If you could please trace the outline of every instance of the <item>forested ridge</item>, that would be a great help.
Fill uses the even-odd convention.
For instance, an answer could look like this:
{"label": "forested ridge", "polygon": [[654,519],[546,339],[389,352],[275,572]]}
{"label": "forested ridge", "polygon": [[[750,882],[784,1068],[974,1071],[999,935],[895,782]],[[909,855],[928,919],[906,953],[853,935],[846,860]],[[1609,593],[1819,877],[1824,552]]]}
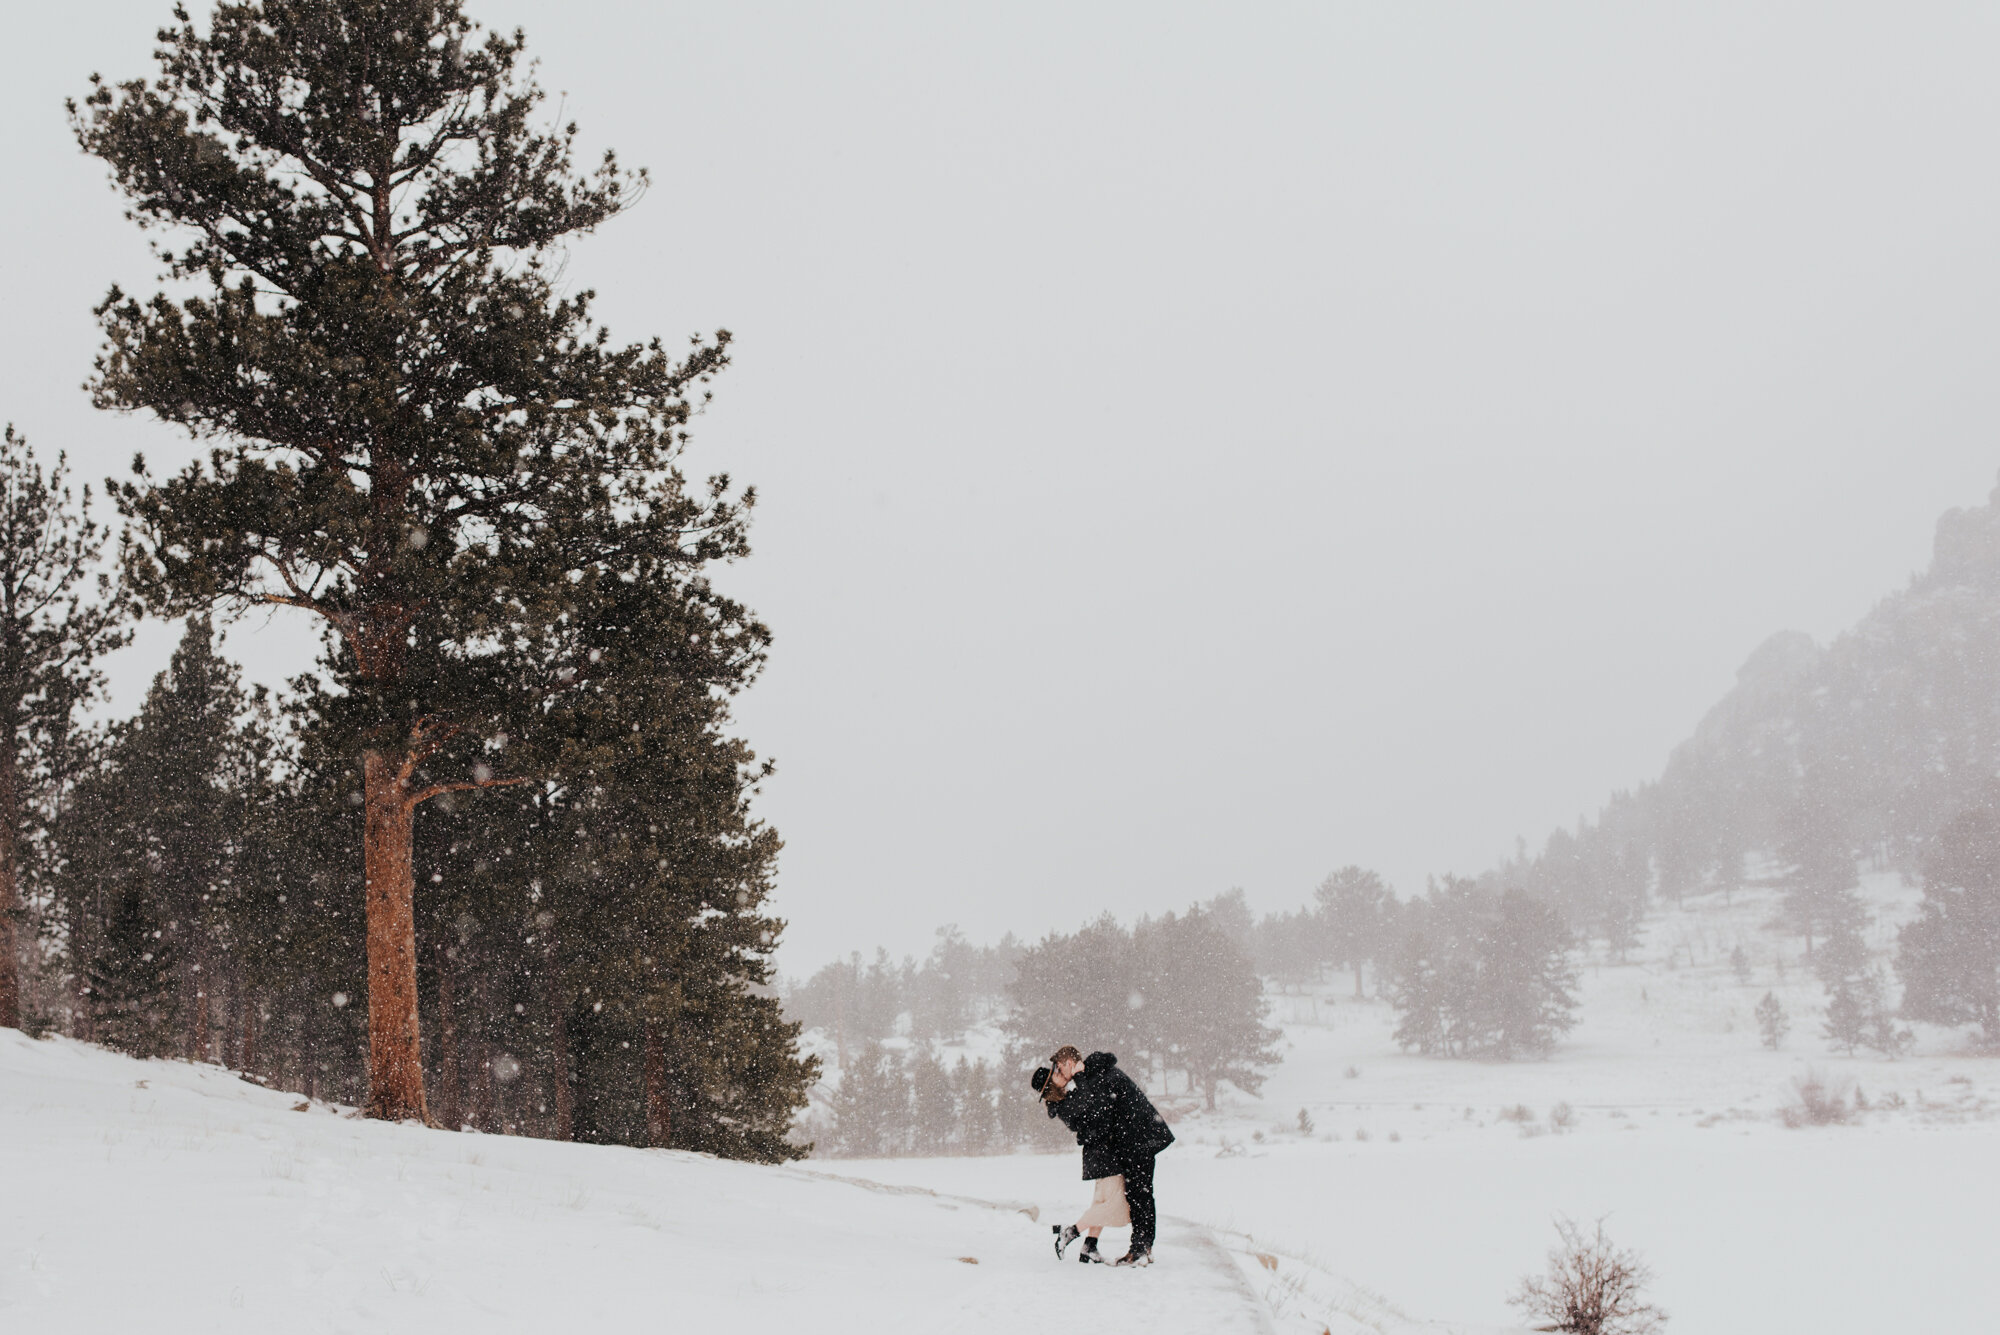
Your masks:
{"label": "forested ridge", "polygon": [[[1767,929],[1791,939],[1827,987],[1826,1037],[1837,1046],[1896,1052],[1909,1041],[1900,1019],[1979,1024],[1988,1039],[2000,1038],[2000,577],[2000,488],[1983,506],[1950,510],[1938,520],[1931,564],[1825,647],[1800,632],[1779,632],[1756,649],[1739,670],[1736,684],[1670,755],[1658,780],[1615,795],[1597,815],[1551,833],[1541,848],[1471,877],[1444,876],[1407,901],[1356,888],[1358,869],[1332,877],[1315,906],[1260,923],[1258,959],[1275,978],[1303,979],[1332,963],[1374,967],[1406,1018],[1398,1037],[1421,1051],[1543,1051],[1569,1025],[1574,1004],[1561,957],[1593,942],[1612,960],[1623,958],[1656,912],[1703,895],[1731,896],[1748,884],[1780,890],[1781,910]],[[1893,975],[1860,946],[1867,911],[1857,894],[1860,871],[1873,868],[1923,883],[1924,916],[1903,929]],[[1542,1009],[1526,1044],[1507,1039],[1493,1007],[1509,988],[1520,1016]],[[1529,929],[1530,904],[1555,917]],[[1453,1038],[1452,1006],[1468,1039]]]}
{"label": "forested ridge", "polygon": [[[1149,919],[1127,929],[1107,919],[1030,947],[1012,938],[978,949],[948,929],[927,961],[837,961],[789,992],[788,1012],[840,1039],[841,1069],[857,1046],[860,1076],[874,1090],[919,1086],[947,1092],[919,1104],[964,1107],[985,1076],[932,1070],[938,1043],[984,1015],[1016,1040],[1001,1075],[1077,1033],[1125,1045],[1166,1089],[1170,1066],[1210,1095],[1224,1078],[1254,1091],[1258,1066],[1276,1058],[1241,1026],[1230,1039],[1246,1057],[1232,1071],[1205,1064],[1148,1009],[1148,999],[1200,995],[1201,1024],[1255,1025],[1258,1004],[1230,994],[1247,971],[1281,990],[1348,973],[1356,999],[1379,996],[1399,1011],[1395,1039],[1409,1050],[1444,1056],[1537,1056],[1551,1053],[1578,1019],[1577,958],[1585,949],[1623,960],[1659,911],[1754,886],[1781,892],[1768,931],[1788,939],[1826,987],[1821,1038],[1849,1051],[1866,1046],[1893,1056],[1909,1044],[1908,1020],[1977,1025],[1988,1041],[2000,1039],[2000,489],[1984,506],[1950,511],[1939,520],[1931,565],[1826,647],[1795,631],[1775,634],[1744,662],[1735,685],[1670,756],[1659,779],[1613,798],[1596,817],[1551,833],[1541,848],[1473,876],[1439,875],[1421,893],[1398,897],[1379,875],[1354,865],[1330,873],[1303,907],[1254,919],[1240,890],[1200,904],[1177,928],[1218,933],[1232,944],[1227,957],[1151,987],[1128,980],[1164,977],[1133,944],[1164,926]],[[1860,941],[1868,912],[1857,892],[1861,870],[1896,871],[1926,887],[1922,915],[1903,929],[1894,961],[1872,959]],[[893,1143],[984,1146],[1028,1138],[1033,1127],[987,1129],[980,1093],[968,1129],[950,1126]],[[1777,1044],[1792,1022],[1769,996],[1758,1014],[1768,1043]],[[890,1133],[865,1130],[847,1139],[871,1152],[890,1152]],[[1122,991],[1141,1001],[1123,1016],[1101,1002]],[[911,1041],[906,1052],[879,1047],[897,1033]]]}

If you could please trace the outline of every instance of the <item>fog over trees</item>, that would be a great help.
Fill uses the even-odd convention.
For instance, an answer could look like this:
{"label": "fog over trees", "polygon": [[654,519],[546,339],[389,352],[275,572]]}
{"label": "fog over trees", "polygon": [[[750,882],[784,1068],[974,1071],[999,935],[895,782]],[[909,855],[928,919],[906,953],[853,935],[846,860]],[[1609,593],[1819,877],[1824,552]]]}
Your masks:
{"label": "fog over trees", "polygon": [[[1128,928],[1107,917],[1029,946],[1012,937],[978,948],[948,927],[926,961],[848,958],[789,988],[787,1014],[833,1036],[842,1071],[854,1046],[865,1045],[863,1080],[889,1080],[910,1061],[906,1084],[934,1078],[932,1049],[982,1021],[1000,1026],[1012,1044],[997,1073],[1001,1089],[1059,1042],[1115,1047],[1160,1090],[1199,1090],[1209,1107],[1225,1082],[1252,1093],[1279,1052],[1268,1045],[1255,979],[1282,993],[1348,972],[1356,1001],[1375,995],[1397,1008],[1396,1042],[1426,1056],[1530,1058],[1551,1054],[1579,1018],[1578,961],[1586,950],[1620,961],[1648,931],[1649,915],[1702,894],[1730,898],[1751,882],[1781,891],[1781,910],[1766,929],[1793,940],[1825,989],[1825,1013],[1815,1032],[1835,1049],[1899,1055],[1913,1040],[1905,1020],[1972,1025],[1991,1043],[2000,1027],[2000,709],[2000,490],[1983,506],[1942,516],[1931,566],[1825,649],[1794,633],[1775,635],[1744,664],[1735,689],[1712,709],[1654,782],[1614,796],[1599,814],[1476,876],[1440,875],[1419,895],[1399,899],[1376,873],[1354,865],[1331,872],[1302,906],[1255,918],[1241,890]],[[1920,918],[1902,929],[1893,975],[1863,944],[1868,917],[1858,890],[1862,867],[1903,872],[1926,887]],[[1793,1022],[1768,994],[1754,1016],[1767,1046],[1781,1046]],[[871,1132],[834,1136],[843,1152],[921,1152],[910,1139],[891,1146]],[[850,1093],[833,1106],[851,1124],[864,1104]],[[984,1126],[987,1075],[980,1073],[973,1122]],[[954,1131],[953,1146],[1015,1143]]]}

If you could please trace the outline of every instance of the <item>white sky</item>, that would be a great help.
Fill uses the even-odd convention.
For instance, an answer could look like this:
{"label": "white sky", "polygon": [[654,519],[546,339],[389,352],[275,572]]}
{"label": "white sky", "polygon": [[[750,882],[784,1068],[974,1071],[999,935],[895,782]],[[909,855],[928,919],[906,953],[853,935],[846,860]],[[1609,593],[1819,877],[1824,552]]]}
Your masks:
{"label": "white sky", "polygon": [[[1766,634],[1790,626],[1830,637],[1925,562],[1937,513],[1984,500],[1998,466],[2000,13],[1989,6],[1681,5],[643,5],[498,0],[472,6],[493,27],[521,26],[588,140],[656,173],[644,205],[575,248],[569,270],[622,338],[731,327],[740,343],[689,462],[758,484],[754,558],[719,577],[774,625],[774,665],[740,712],[744,731],[781,766],[762,807],[787,838],[779,905],[792,923],[780,962],[800,972],[847,948],[923,952],[937,923],[958,921],[975,940],[1169,908],[1240,885],[1261,910],[1295,906],[1334,865],[1377,866],[1407,895],[1431,872],[1476,870],[1652,774]],[[92,73],[139,75],[167,3],[12,4],[0,163],[0,414],[100,477],[141,449],[167,463],[187,450],[164,426],[93,412],[80,390],[97,339],[90,309],[111,281],[148,291],[153,267],[98,167],[73,148],[60,106]],[[266,680],[300,663],[312,631],[285,619],[239,627],[230,644]],[[115,665],[118,697],[129,709],[171,644],[159,627]]]}

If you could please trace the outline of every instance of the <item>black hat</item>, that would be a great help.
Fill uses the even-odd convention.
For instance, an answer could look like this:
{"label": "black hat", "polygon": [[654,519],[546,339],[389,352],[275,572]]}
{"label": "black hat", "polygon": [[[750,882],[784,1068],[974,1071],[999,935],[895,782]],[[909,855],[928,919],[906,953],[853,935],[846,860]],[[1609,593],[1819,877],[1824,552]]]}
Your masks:
{"label": "black hat", "polygon": [[1032,1088],[1039,1093],[1044,1087],[1051,1075],[1051,1070],[1047,1067],[1038,1067],[1031,1077]]}

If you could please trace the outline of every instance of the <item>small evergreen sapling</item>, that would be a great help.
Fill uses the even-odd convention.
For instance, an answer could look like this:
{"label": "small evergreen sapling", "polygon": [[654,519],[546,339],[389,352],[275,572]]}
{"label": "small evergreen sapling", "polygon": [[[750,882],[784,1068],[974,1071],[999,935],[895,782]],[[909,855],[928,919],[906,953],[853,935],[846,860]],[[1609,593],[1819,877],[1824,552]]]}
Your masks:
{"label": "small evergreen sapling", "polygon": [[1768,991],[1756,1008],[1755,1013],[1764,1046],[1774,1051],[1779,1049],[1790,1026],[1787,1014],[1773,992]]}
{"label": "small evergreen sapling", "polygon": [[1870,1009],[1862,987],[1846,979],[1840,979],[1830,989],[1826,1020],[1823,1030],[1825,1036],[1851,1056],[1867,1035]]}

